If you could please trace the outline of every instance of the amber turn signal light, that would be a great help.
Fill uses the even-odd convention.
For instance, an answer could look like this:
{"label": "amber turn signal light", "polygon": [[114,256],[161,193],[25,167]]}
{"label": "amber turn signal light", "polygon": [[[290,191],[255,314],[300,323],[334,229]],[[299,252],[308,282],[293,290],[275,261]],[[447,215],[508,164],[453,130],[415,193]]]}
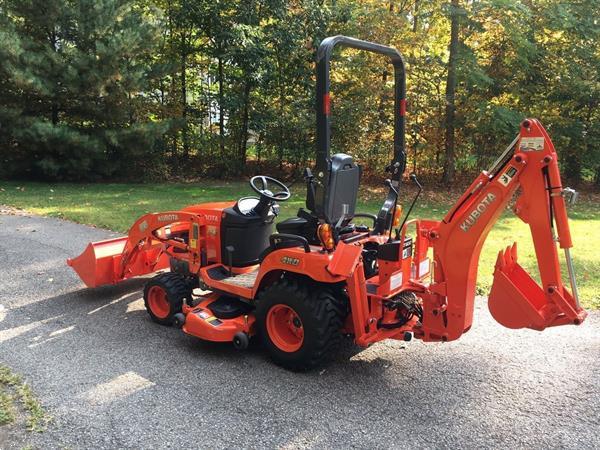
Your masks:
{"label": "amber turn signal light", "polygon": [[401,218],[403,209],[401,205],[397,205],[395,208],[393,219],[393,226],[394,228],[398,228],[401,222]]}
{"label": "amber turn signal light", "polygon": [[325,223],[319,226],[317,234],[324,248],[329,251],[333,250],[335,246],[335,242],[333,236],[333,232],[332,228],[330,224]]}

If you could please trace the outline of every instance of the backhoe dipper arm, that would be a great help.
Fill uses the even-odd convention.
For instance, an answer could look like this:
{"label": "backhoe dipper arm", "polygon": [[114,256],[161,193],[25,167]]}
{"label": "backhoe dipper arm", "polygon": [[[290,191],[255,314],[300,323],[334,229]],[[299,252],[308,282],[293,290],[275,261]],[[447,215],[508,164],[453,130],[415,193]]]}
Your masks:
{"label": "backhoe dipper arm", "polygon": [[[520,193],[514,208],[516,215],[530,226],[540,274],[541,286],[518,264],[516,243],[499,253],[489,300],[490,311],[498,322],[510,328],[530,328],[542,331],[546,327],[571,323],[578,324],[585,319],[586,313],[563,284],[560,268],[557,245],[568,250],[572,245],[556,151],[547,133],[537,120],[528,119],[522,122],[519,136],[489,172],[482,172],[441,222],[424,222],[428,228],[419,231],[429,239],[434,255],[434,279],[427,292],[423,295],[424,311],[421,336],[425,341],[455,340],[471,328],[479,258],[482,246],[490,230],[519,187]],[[571,278],[572,290],[576,292],[574,274]],[[570,266],[570,256],[567,251],[567,261]]]}

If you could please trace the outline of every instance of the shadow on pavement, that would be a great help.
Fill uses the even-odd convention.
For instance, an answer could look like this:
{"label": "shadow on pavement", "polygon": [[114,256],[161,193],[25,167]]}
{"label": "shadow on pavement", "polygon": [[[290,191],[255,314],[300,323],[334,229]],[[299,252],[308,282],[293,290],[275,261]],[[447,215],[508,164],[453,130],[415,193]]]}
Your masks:
{"label": "shadow on pavement", "polygon": [[[60,432],[66,427],[72,431],[83,447],[105,442],[108,446],[161,447],[165,436],[178,445],[197,439],[209,446],[250,446],[291,447],[369,446],[373,439],[386,445],[400,444],[409,431],[412,445],[431,446],[486,442],[485,435],[506,433],[506,427],[517,429],[545,421],[526,406],[540,403],[539,396],[548,396],[544,386],[530,385],[535,378],[523,367],[515,367],[511,355],[499,350],[498,336],[491,336],[489,341],[468,339],[463,343],[434,344],[385,342],[358,353],[348,344],[326,370],[300,374],[288,372],[272,364],[256,342],[245,352],[236,351],[231,345],[203,342],[176,329],[153,324],[145,310],[140,289],[146,280],[131,280],[116,286],[71,292],[11,309],[0,323],[0,345],[11,347],[11,352],[57,419],[53,429],[38,439],[56,439],[65,445],[73,443],[71,435]],[[537,381],[551,379],[551,373],[537,374]],[[556,405],[551,401],[544,406],[551,411]],[[435,428],[444,429],[442,442]],[[479,437],[470,435],[474,429],[484,434]]]}

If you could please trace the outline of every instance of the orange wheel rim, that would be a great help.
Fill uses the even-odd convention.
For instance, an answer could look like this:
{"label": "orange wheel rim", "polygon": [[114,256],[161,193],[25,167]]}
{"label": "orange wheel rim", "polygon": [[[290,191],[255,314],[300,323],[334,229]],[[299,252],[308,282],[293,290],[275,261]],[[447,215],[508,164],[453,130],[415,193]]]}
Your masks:
{"label": "orange wheel rim", "polygon": [[268,334],[273,344],[281,350],[290,353],[299,350],[303,343],[304,337],[304,332],[303,325],[298,315],[293,308],[282,304],[276,304],[268,311],[266,321],[266,326]]}
{"label": "orange wheel rim", "polygon": [[161,287],[157,286],[152,286],[148,293],[148,301],[149,307],[151,311],[157,318],[161,319],[165,319],[169,315],[170,311],[170,305],[167,299],[166,293]]}

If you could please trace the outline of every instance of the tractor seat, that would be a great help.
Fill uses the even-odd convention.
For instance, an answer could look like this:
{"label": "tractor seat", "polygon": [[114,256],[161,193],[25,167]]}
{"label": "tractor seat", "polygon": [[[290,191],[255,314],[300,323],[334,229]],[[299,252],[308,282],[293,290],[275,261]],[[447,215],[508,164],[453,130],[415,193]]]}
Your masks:
{"label": "tractor seat", "polygon": [[308,224],[308,220],[303,217],[293,217],[285,220],[281,222],[276,224],[276,228],[278,232],[283,233],[288,233],[297,234],[293,232],[304,227]]}
{"label": "tractor seat", "polygon": [[306,207],[319,219],[323,220],[332,225],[336,225],[342,219],[342,225],[348,224],[355,214],[361,175],[361,170],[350,155],[339,153],[332,156],[328,163],[329,168],[326,174],[318,181],[310,175],[307,180],[307,196]]}
{"label": "tractor seat", "polygon": [[319,245],[319,241],[317,235],[317,231],[319,223],[318,218],[314,215],[302,208],[300,208],[296,217],[289,218],[276,224],[276,229],[278,233],[295,235],[303,237],[312,245]]}
{"label": "tractor seat", "polygon": [[279,233],[300,236],[304,238],[312,245],[320,245],[317,233],[319,223],[326,222],[332,225],[337,225],[340,221],[342,228],[347,228],[354,217],[363,216],[365,214],[355,214],[361,171],[359,166],[355,164],[351,156],[341,153],[332,156],[328,163],[328,172],[322,176],[320,181],[315,180],[310,170],[306,170],[305,175],[307,183],[307,193],[306,204],[307,210],[300,208],[296,217],[277,223],[276,228]]}
{"label": "tractor seat", "polygon": [[273,251],[287,248],[302,247],[307,254],[311,251],[309,241],[302,236],[291,234],[277,233],[269,236],[269,246],[259,255],[260,264]]}

